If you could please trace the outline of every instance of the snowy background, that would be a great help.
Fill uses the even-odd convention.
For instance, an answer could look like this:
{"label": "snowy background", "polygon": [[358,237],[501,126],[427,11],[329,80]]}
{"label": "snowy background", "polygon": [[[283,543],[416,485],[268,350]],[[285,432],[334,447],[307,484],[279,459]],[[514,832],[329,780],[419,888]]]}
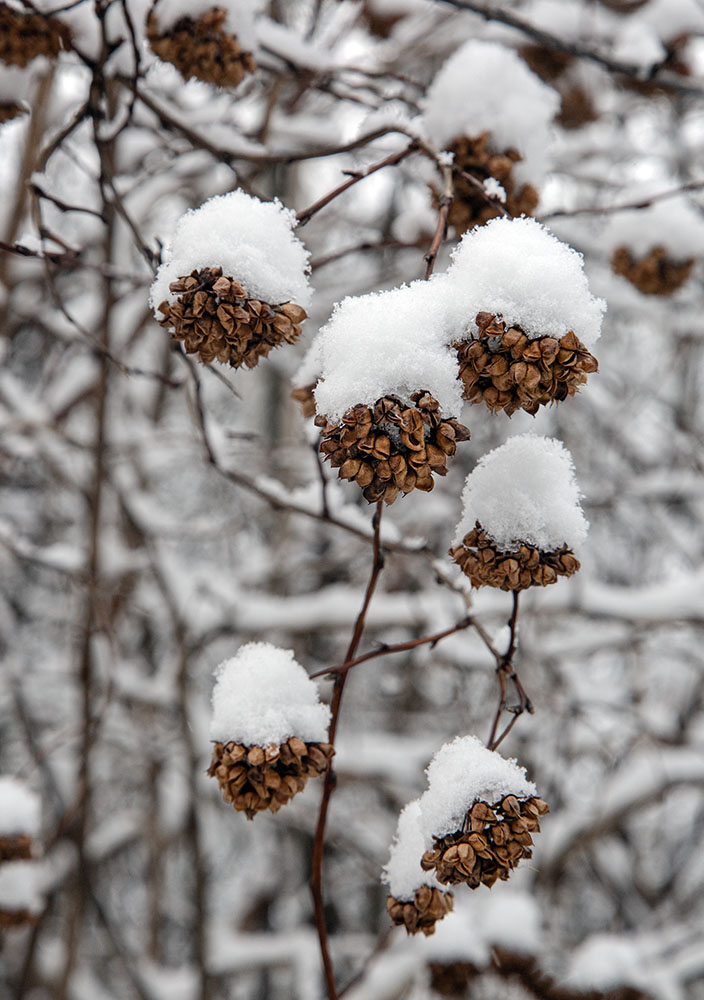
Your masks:
{"label": "snowy background", "polygon": [[[0,515],[0,775],[22,779],[42,803],[35,861],[0,864],[0,909],[28,899],[38,918],[34,926],[0,931],[0,993],[21,1000],[318,1000],[325,995],[309,886],[319,780],[278,813],[248,821],[224,803],[208,768],[214,670],[250,641],[288,648],[309,675],[342,663],[370,571],[373,508],[316,457],[317,432],[289,392],[318,378],[322,362],[314,338],[344,298],[386,291],[423,278],[450,158],[428,154],[457,127],[496,128],[502,144],[526,152],[526,178],[539,189],[538,220],[582,255],[590,295],[608,302],[600,339],[589,342],[601,367],[574,399],[510,418],[469,403],[454,415],[472,430],[433,492],[400,497],[384,514],[381,537],[387,551],[360,652],[450,628],[470,613],[499,652],[507,649],[511,594],[469,587],[447,555],[460,519],[465,478],[487,452],[528,431],[562,441],[571,454],[589,534],[578,523],[580,573],[522,596],[515,667],[536,711],[520,716],[500,751],[519,762],[549,807],[531,859],[493,890],[457,888],[455,910],[426,941],[390,928],[381,878],[401,810],[426,788],[425,768],[441,745],[459,736],[489,737],[498,697],[494,660],[476,628],[463,629],[438,644],[363,662],[349,674],[339,725],[325,864],[326,916],[337,980],[347,1000],[432,1000],[432,966],[470,967],[472,998],[536,997],[536,969],[574,995],[704,999],[704,309],[701,274],[704,243],[704,5],[698,0],[648,0],[641,4],[582,1],[280,0],[243,6],[258,69],[235,90],[218,90],[156,60],[144,42],[144,1],[108,4],[82,3],[63,14],[76,50],[0,73],[0,102],[32,108],[0,127],[0,280],[3,503]],[[415,143],[413,152],[351,185],[295,229],[311,258],[309,317],[299,343],[278,348],[252,371],[197,365],[176,350],[154,319],[148,292],[185,211],[236,189],[302,214],[346,180]],[[645,296],[609,266],[620,245],[640,257],[661,245],[675,261],[694,260],[690,278],[669,297]],[[527,319],[586,302],[584,287],[530,280],[530,267],[521,276]],[[376,297],[337,311],[343,376],[352,357],[364,362],[364,305]],[[451,228],[437,256],[435,281],[473,261]],[[488,41],[508,53],[504,72],[487,56],[450,62],[433,89],[429,84],[461,45]],[[411,357],[425,313],[393,328],[399,368]],[[0,829],[12,830],[27,801],[13,784]],[[516,93],[525,60],[547,78]],[[227,243],[215,209],[201,240]],[[282,246],[257,233],[266,263],[276,263]],[[289,244],[293,268],[305,268],[305,253]],[[575,108],[589,106],[590,120],[575,126]]]}

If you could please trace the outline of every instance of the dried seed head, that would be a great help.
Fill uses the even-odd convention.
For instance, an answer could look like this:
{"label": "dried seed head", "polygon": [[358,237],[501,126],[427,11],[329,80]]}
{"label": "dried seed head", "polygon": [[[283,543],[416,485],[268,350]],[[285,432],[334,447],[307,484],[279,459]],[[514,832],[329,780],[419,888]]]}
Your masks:
{"label": "dried seed head", "polygon": [[66,27],[56,19],[37,12],[19,11],[0,1],[0,62],[10,66],[24,67],[35,58],[42,56],[54,59],[62,49],[69,48],[70,35]]}
{"label": "dried seed head", "polygon": [[294,343],[301,334],[301,325],[307,314],[303,308],[290,302],[274,306],[249,297],[244,287],[235,278],[223,276],[220,268],[203,268],[172,282],[169,287],[178,296],[175,303],[163,302],[159,305],[160,325],[171,329],[173,339],[183,341],[187,353],[197,353],[204,364],[217,360],[235,367],[253,367],[274,348],[284,343]]}
{"label": "dried seed head", "polygon": [[383,499],[386,504],[392,504],[400,493],[407,494],[415,488],[429,493],[434,487],[433,473],[442,476],[447,474],[447,458],[455,454],[457,442],[469,439],[469,430],[454,418],[444,419],[436,399],[425,389],[411,395],[412,404],[405,404],[396,396],[383,396],[372,406],[360,404],[349,409],[338,424],[331,424],[323,414],[316,417],[316,423],[321,429],[320,451],[339,472],[340,478],[354,481],[362,488],[365,499],[372,504]]}
{"label": "dried seed head", "polygon": [[667,252],[663,246],[657,246],[646,255],[638,258],[634,257],[628,248],[622,247],[616,249],[611,259],[611,266],[615,274],[621,275],[633,284],[644,295],[669,296],[679,289],[689,278],[696,262],[694,258],[676,261],[667,256]]}
{"label": "dried seed head", "polygon": [[394,925],[405,925],[408,934],[415,934],[421,932],[427,936],[432,935],[435,931],[435,924],[453,909],[454,898],[452,893],[428,886],[422,886],[416,890],[412,900],[401,900],[389,894],[386,904],[387,911]]}
{"label": "dried seed head", "polygon": [[[513,148],[498,154],[493,146],[491,133],[484,132],[476,138],[457,137],[446,148],[454,154],[454,196],[449,212],[448,221],[456,230],[458,234],[485,223],[501,214],[463,174],[469,174],[482,184],[487,177],[494,177],[502,186],[507,194],[504,207],[512,217],[534,214],[539,198],[537,190],[531,185],[518,185],[513,175],[513,165],[523,159]],[[434,201],[438,204],[439,192],[434,190]]]}
{"label": "dried seed head", "polygon": [[320,776],[325,772],[335,749],[328,743],[305,742],[295,736],[278,746],[248,747],[234,742],[214,743],[213,757],[207,774],[217,779],[226,802],[231,803],[236,810],[245,812],[248,819],[253,819],[256,813],[268,810],[275,813],[295,795],[303,790],[309,778]]}
{"label": "dried seed head", "polygon": [[456,344],[464,397],[473,403],[485,403],[493,413],[504,410],[509,416],[521,408],[534,415],[541,405],[559,401],[576,393],[587,380],[588,374],[598,370],[598,362],[571,330],[560,339],[547,336],[530,340],[519,326],[507,327],[500,318],[490,313],[481,312],[476,315],[477,337]]}
{"label": "dried seed head", "polygon": [[470,580],[474,587],[489,586],[506,591],[520,591],[532,586],[546,586],[556,582],[560,576],[569,577],[579,570],[581,564],[567,545],[551,552],[544,552],[533,545],[523,544],[513,551],[501,552],[477,521],[475,527],[465,535],[462,542],[449,550],[450,556]]}
{"label": "dried seed head", "polygon": [[185,15],[166,31],[161,32],[155,14],[151,13],[147,21],[147,35],[151,48],[160,59],[172,63],[186,80],[193,78],[222,87],[236,87],[246,75],[256,72],[256,63],[251,52],[244,51],[236,36],[228,33],[224,27],[227,15],[225,9],[215,6],[196,19]]}
{"label": "dried seed head", "polygon": [[473,803],[468,811],[462,828],[445,836],[433,838],[433,847],[422,854],[421,867],[426,871],[433,871],[439,882],[453,885],[465,882],[472,889],[483,883],[490,887],[498,880],[506,880],[522,858],[531,857],[532,834],[540,831],[539,818],[550,810],[542,799],[532,797],[522,800],[513,795],[507,795],[500,801],[491,805],[480,800]]}

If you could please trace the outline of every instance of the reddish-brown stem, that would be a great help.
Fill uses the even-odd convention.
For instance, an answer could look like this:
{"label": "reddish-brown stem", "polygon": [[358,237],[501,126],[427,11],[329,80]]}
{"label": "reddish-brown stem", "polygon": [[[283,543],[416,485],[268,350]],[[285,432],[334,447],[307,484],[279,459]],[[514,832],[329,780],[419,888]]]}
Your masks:
{"label": "reddish-brown stem", "polygon": [[[330,762],[324,777],[323,789],[314,839],[311,878],[311,889],[316,927],[319,939],[327,991],[329,1000],[339,1000],[330,952],[324,909],[323,888],[323,868],[326,826],[329,803],[336,784],[336,775]],[[378,579],[384,564],[384,555],[381,545],[380,531],[383,502],[379,500],[374,517],[373,563],[363,602],[357,618],[342,670],[335,677],[331,705],[331,720],[327,742],[334,745],[345,682],[363,632],[366,616]]]}
{"label": "reddish-brown stem", "polygon": [[384,167],[396,165],[416,150],[416,142],[411,142],[405,149],[390,155],[362,171],[350,173],[347,180],[319,199],[310,206],[297,214],[297,223],[299,227],[306,225],[315,214],[355,184],[371,175]]}
{"label": "reddish-brown stem", "polygon": [[341,665],[321,670],[311,675],[312,679],[322,676],[329,676],[333,677],[371,659],[388,654],[405,651],[427,644],[434,645],[443,639],[475,624],[471,618],[465,618],[459,623],[440,632],[404,642],[395,644],[383,644],[377,648]]}
{"label": "reddish-brown stem", "polygon": [[[511,615],[508,623],[510,634],[509,645],[507,651],[501,658],[497,666],[497,675],[499,683],[499,700],[487,746],[491,750],[496,750],[512,729],[519,715],[525,712],[533,713],[533,706],[529,699],[513,665],[513,658],[516,652],[519,602],[519,591],[512,591],[513,603]],[[507,693],[507,681],[511,681],[516,691],[519,701],[516,706],[508,706],[506,701]],[[510,712],[513,716],[497,738],[497,732],[500,720],[504,711]]]}
{"label": "reddish-brown stem", "polygon": [[503,218],[511,218],[511,214],[497,197],[489,194],[480,180],[470,173],[464,170],[460,170],[459,173],[462,178],[472,185],[488,204],[498,212]]}

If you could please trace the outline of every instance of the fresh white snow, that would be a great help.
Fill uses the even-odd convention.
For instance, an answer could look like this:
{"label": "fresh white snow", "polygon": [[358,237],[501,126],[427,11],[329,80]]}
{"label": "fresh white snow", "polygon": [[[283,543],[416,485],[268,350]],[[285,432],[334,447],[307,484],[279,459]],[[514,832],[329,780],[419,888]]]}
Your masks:
{"label": "fresh white snow", "polygon": [[12,912],[27,910],[34,914],[42,909],[42,897],[40,889],[40,866],[34,861],[9,861],[0,865],[0,908]]}
{"label": "fresh white snow", "polygon": [[483,800],[492,806],[510,794],[523,799],[537,794],[535,785],[527,779],[525,771],[515,760],[502,757],[498,752],[489,750],[474,735],[456,738],[442,747],[435,755],[427,769],[428,788],[420,799],[421,827],[426,848],[432,846],[432,837],[443,836],[461,828],[466,812],[476,800]]}
{"label": "fresh white snow", "polygon": [[390,857],[383,871],[383,881],[389,885],[390,892],[396,899],[405,901],[412,900],[415,891],[422,886],[440,887],[432,872],[426,872],[421,868],[420,861],[425,849],[424,837],[420,824],[421,816],[420,801],[416,799],[407,805],[400,813],[395,838],[390,850]]}
{"label": "fresh white snow", "polygon": [[25,783],[19,779],[9,776],[0,776],[0,836],[11,836],[26,835],[35,838],[39,832],[41,811],[39,797],[27,787]]}
{"label": "fresh white snow", "polygon": [[329,706],[320,703],[317,688],[304,669],[295,659],[292,650],[285,650],[268,643],[256,642],[244,645],[234,657],[221,663],[215,671],[216,681],[212,697],[213,713],[210,730],[211,740],[226,742],[232,740],[249,746],[279,744],[294,735],[308,742],[326,742],[330,714]]}
{"label": "fresh white snow", "polygon": [[579,502],[579,493],[570,453],[558,440],[530,434],[514,436],[504,444],[483,456],[467,478],[463,492],[463,513],[457,528],[454,544],[459,544],[466,533],[473,529],[477,520],[501,551],[510,551],[523,541],[546,552],[561,548],[565,544],[574,549],[585,539],[588,527]]}
{"label": "fresh white snow", "polygon": [[603,300],[594,298],[589,290],[581,255],[559,240],[539,223],[529,218],[510,219],[500,218],[466,233],[453,253],[453,263],[443,278],[447,282],[446,297],[455,314],[454,326],[466,336],[476,333],[475,317],[478,312],[489,312],[500,316],[507,325],[519,324],[529,338],[548,336],[559,338],[571,330],[590,349],[600,335],[602,317],[606,307]]}
{"label": "fresh white snow", "polygon": [[231,276],[241,282],[250,296],[274,304],[292,301],[304,307],[310,303],[311,293],[308,281],[309,254],[294,232],[295,214],[278,201],[264,202],[239,190],[211,198],[197,209],[188,211],[179,221],[151,289],[150,302],[155,312],[163,300],[174,302],[177,296],[169,291],[169,283],[197,268],[221,267],[224,275]]}

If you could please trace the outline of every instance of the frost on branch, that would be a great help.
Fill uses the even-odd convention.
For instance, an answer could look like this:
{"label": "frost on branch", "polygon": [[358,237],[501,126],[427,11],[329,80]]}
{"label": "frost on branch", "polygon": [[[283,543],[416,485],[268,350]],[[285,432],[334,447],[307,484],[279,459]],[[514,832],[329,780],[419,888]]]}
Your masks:
{"label": "frost on branch", "polygon": [[483,884],[492,887],[498,879],[506,880],[522,858],[531,858],[532,834],[540,830],[539,817],[548,812],[548,805],[536,795],[536,787],[526,778],[525,771],[516,762],[484,747],[475,736],[458,737],[440,749],[427,768],[428,788],[420,800],[420,823],[426,849],[420,862],[424,871],[433,871],[440,883],[447,884],[466,883],[471,889]]}
{"label": "frost on branch", "polygon": [[465,235],[453,255],[453,263],[442,280],[447,281],[446,298],[455,315],[455,338],[465,398],[474,403],[484,402],[493,413],[504,410],[510,415],[520,408],[535,414],[540,406],[575,394],[599,365],[590,351],[600,334],[604,302],[590,294],[580,255],[531,219],[498,219]]}
{"label": "frost on branch", "polygon": [[268,809],[275,813],[306,785],[307,779],[324,773],[334,751],[326,741],[331,710],[319,701],[317,687],[294,657],[292,650],[284,650],[267,643],[249,643],[241,648],[235,657],[225,661],[217,668],[212,700],[213,712],[210,734],[215,744],[209,774],[217,778],[225,799],[250,819],[258,812]]}
{"label": "frost on branch", "polygon": [[295,215],[278,201],[266,203],[239,191],[207,200],[200,208],[187,212],[177,224],[173,238],[151,288],[150,302],[161,325],[171,329],[173,338],[183,340],[187,353],[197,353],[204,362],[215,360],[235,366],[253,367],[279,344],[297,340],[311,295],[308,280],[308,252],[294,233]]}
{"label": "frost on branch", "polygon": [[405,926],[408,934],[414,934],[420,931],[427,936],[435,933],[435,924],[453,909],[453,894],[441,889],[434,875],[421,869],[420,861],[424,847],[424,840],[420,825],[420,804],[418,799],[404,807],[399,817],[395,839],[392,845],[389,860],[384,869],[383,879],[389,886],[390,894],[387,899],[387,910],[394,924]]}
{"label": "frost on branch", "polygon": [[481,181],[494,177],[506,192],[506,208],[512,216],[533,213],[540,198],[535,185],[540,183],[549,165],[546,153],[550,144],[551,123],[559,105],[558,95],[530,71],[514,51],[497,43],[471,40],[456,51],[439,71],[428,90],[423,117],[424,128],[435,145],[454,153],[455,193],[448,220],[461,233],[500,214],[487,201],[474,184],[462,177],[462,170]]}
{"label": "frost on branch", "polygon": [[486,585],[506,590],[521,590],[534,585],[544,586],[556,582],[559,576],[570,576],[581,567],[573,552],[586,536],[588,526],[581,509],[571,455],[558,440],[529,435],[516,436],[483,457],[467,478],[463,494],[463,512],[450,554],[475,587]]}
{"label": "frost on branch", "polygon": [[455,454],[457,442],[468,439],[469,431],[455,419],[462,406],[456,357],[447,345],[449,327],[445,306],[436,281],[420,281],[388,291],[343,300],[320,335],[321,378],[315,391],[322,452],[339,471],[340,478],[357,481],[369,503],[383,499],[388,504],[416,488],[427,492],[434,488],[433,474],[445,476],[447,458]]}
{"label": "frost on branch", "polygon": [[253,53],[255,37],[251,5],[240,0],[194,0],[157,0],[150,11],[147,21],[147,36],[152,49],[159,58],[174,65],[184,79],[194,78],[221,87],[236,87],[246,75],[254,73],[257,68]]}

